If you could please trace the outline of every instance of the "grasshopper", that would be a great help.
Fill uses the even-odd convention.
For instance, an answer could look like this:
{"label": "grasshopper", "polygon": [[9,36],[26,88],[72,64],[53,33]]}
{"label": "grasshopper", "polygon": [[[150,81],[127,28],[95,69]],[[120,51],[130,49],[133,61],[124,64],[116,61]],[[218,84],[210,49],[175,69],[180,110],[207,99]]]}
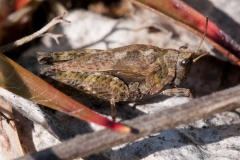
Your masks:
{"label": "grasshopper", "polygon": [[106,50],[97,50],[93,49],[77,50],[58,52],[38,52],[38,60],[40,64],[55,64],[42,70],[41,73],[44,76],[49,77],[92,95],[104,100],[110,101],[112,118],[115,122],[116,114],[115,103],[121,101],[135,101],[143,97],[148,94],[152,95],[158,93],[171,96],[183,96],[192,97],[190,90],[183,88],[179,88],[163,89],[167,85],[177,86],[185,79],[186,79],[193,63],[203,55],[200,56],[194,59],[194,54],[198,52],[204,40],[206,33],[208,20],[207,18],[204,34],[198,48],[194,52],[184,46],[177,49],[164,49],[149,45],[137,44]]}

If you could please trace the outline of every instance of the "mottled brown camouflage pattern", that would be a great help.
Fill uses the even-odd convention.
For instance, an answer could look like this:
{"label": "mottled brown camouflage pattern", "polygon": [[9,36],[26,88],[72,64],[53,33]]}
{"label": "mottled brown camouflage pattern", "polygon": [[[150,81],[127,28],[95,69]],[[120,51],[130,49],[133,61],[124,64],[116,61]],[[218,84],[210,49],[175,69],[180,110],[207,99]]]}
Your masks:
{"label": "mottled brown camouflage pattern", "polygon": [[[170,89],[163,91],[164,87],[169,84],[171,84],[175,86],[180,84],[187,76],[193,62],[193,57],[194,53],[182,46],[179,50],[171,49],[161,49],[155,46],[137,44],[106,50],[78,50],[59,52],[53,52],[49,53],[39,52],[38,55],[39,55],[38,59],[40,63],[51,64],[55,64],[42,70],[41,74],[50,77],[88,93],[110,102],[114,108],[115,102],[124,101],[134,101],[142,97],[147,94],[154,94],[162,91],[163,94],[170,95],[183,95],[191,96],[191,95],[188,89]],[[115,119],[115,113],[113,113],[113,118]],[[62,63],[55,63],[57,62],[64,62]]]}

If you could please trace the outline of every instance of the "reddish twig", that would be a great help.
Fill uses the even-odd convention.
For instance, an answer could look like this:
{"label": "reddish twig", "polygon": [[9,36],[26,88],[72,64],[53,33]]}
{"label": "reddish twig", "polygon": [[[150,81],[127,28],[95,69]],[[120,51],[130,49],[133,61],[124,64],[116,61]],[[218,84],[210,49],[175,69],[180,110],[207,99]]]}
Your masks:
{"label": "reddish twig", "polygon": [[[176,23],[181,26],[182,26],[195,34],[201,37],[203,32],[204,32],[204,28],[206,20],[206,17],[182,1],[178,0],[127,0],[129,1],[143,8],[144,8],[148,9],[157,14],[167,19],[173,19],[175,23]],[[215,24],[213,22],[209,21],[206,37],[206,40],[221,52],[234,62],[240,66],[240,45],[235,41]]]}

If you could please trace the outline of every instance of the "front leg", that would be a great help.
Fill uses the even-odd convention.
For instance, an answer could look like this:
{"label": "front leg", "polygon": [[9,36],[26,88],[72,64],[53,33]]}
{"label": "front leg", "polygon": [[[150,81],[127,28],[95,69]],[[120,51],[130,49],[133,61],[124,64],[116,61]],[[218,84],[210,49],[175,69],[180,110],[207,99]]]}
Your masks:
{"label": "front leg", "polygon": [[182,96],[187,97],[191,99],[193,98],[192,95],[191,91],[189,89],[183,88],[171,88],[173,89],[168,89],[164,90],[159,94],[161,94],[169,96]]}

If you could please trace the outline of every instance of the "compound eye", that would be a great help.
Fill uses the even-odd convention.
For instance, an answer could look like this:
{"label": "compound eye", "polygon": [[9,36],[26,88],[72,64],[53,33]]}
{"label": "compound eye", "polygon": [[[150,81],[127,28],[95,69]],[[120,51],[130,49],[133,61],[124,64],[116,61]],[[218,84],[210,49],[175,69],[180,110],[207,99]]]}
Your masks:
{"label": "compound eye", "polygon": [[185,50],[189,48],[186,46],[182,46],[178,49],[184,49]]}
{"label": "compound eye", "polygon": [[183,65],[185,65],[189,63],[191,61],[189,59],[185,59],[180,63]]}

